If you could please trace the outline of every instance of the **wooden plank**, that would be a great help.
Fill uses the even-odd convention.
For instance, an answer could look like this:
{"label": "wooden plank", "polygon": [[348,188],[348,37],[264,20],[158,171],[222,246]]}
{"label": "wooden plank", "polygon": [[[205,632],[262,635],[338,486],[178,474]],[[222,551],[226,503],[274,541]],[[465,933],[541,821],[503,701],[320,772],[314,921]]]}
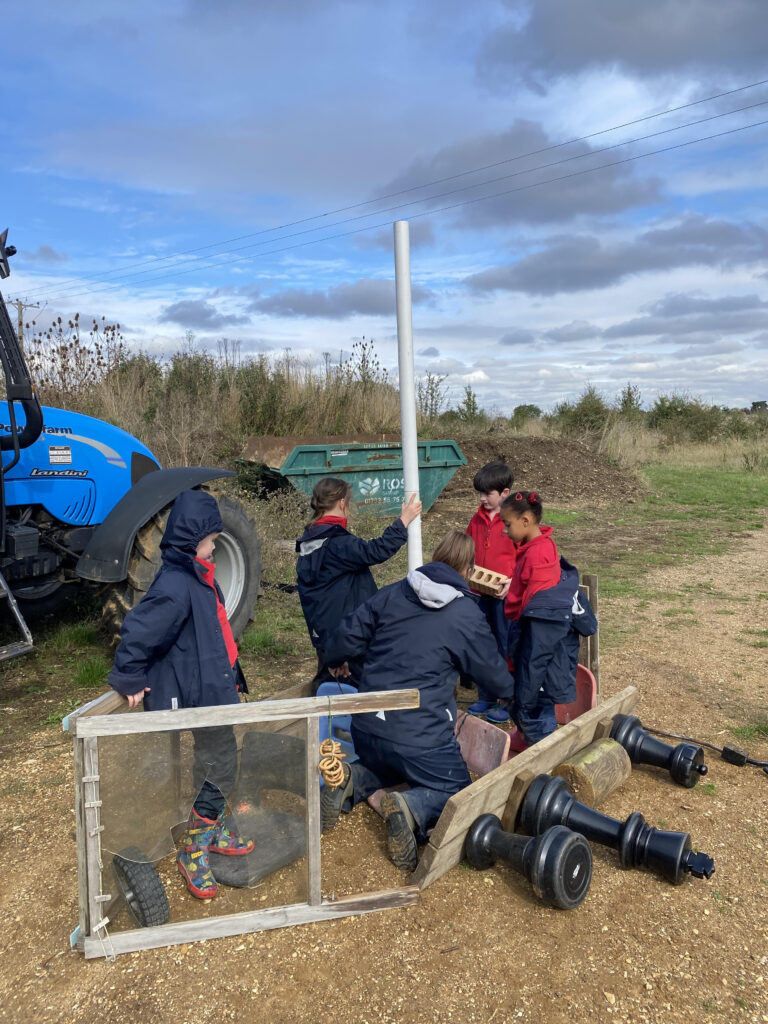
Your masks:
{"label": "wooden plank", "polygon": [[[347,896],[334,901],[323,901],[319,906],[313,907],[306,904],[298,904],[193,921],[189,921],[110,934],[110,952],[117,954],[214,938],[245,934],[316,921],[324,921],[413,905],[419,898],[419,890],[415,885],[400,888]],[[85,942],[86,959],[104,956],[104,948],[98,938],[87,938]]]}
{"label": "wooden plank", "polygon": [[[126,706],[125,698],[114,690],[110,690],[72,712],[64,718],[65,726],[65,731],[73,731],[73,725],[79,718],[106,715],[111,714]],[[301,698],[311,696],[311,682],[306,682],[285,689],[267,699],[271,700]]]}
{"label": "wooden plank", "polygon": [[[609,736],[613,726],[613,721],[612,717],[604,717],[598,723],[595,731],[594,740],[611,737]],[[614,712],[615,714],[620,712]]]}
{"label": "wooden plank", "polygon": [[306,796],[308,899],[309,905],[315,907],[322,904],[321,883],[322,874],[321,863],[321,827],[320,790],[318,773],[319,751],[319,719],[307,717],[306,722]]}
{"label": "wooden plank", "polygon": [[566,758],[591,742],[601,721],[616,714],[633,710],[639,697],[636,687],[629,687],[596,708],[591,709],[450,798],[446,805],[425,849],[411,880],[422,890],[461,860],[465,833],[479,814],[492,813],[504,819],[506,805],[511,793],[514,780],[525,770],[535,774],[546,773]]}
{"label": "wooden plank", "polygon": [[[579,648],[578,662],[588,668],[590,664],[590,653],[591,637],[581,637]],[[581,574],[579,582],[579,590],[584,593],[587,598],[591,600],[590,587],[586,581],[585,574]]]}
{"label": "wooden plank", "polygon": [[514,778],[506,804],[501,818],[504,831],[514,832],[520,806],[530,784],[536,776],[536,772],[529,769],[524,769]]}
{"label": "wooden plank", "polygon": [[362,694],[358,693],[277,701],[267,701],[244,704],[231,704],[170,711],[145,712],[140,715],[105,716],[80,718],[76,723],[76,734],[80,737],[125,735],[226,725],[240,725],[307,717],[324,717],[329,714],[340,715],[415,708],[419,706],[419,691],[414,689],[395,691],[379,691]]}
{"label": "wooden plank", "polygon": [[83,769],[86,776],[94,781],[82,782],[84,815],[84,840],[86,859],[88,926],[86,939],[93,934],[93,929],[102,917],[101,903],[96,898],[101,894],[102,886],[100,860],[100,836],[98,831],[100,816],[98,803],[100,799],[98,746],[95,738],[83,739]]}
{"label": "wooden plank", "polygon": [[462,756],[470,771],[483,776],[506,761],[509,755],[510,737],[508,732],[480,718],[469,715],[463,711],[458,711],[455,732],[458,740]]}
{"label": "wooden plank", "polygon": [[69,713],[64,720],[66,731],[73,731],[73,724],[83,717],[107,715],[126,705],[126,701],[124,697],[113,690],[109,690],[96,699]]}
{"label": "wooden plank", "polygon": [[84,798],[82,778],[84,774],[83,765],[83,741],[75,737],[74,742],[74,767],[76,853],[78,894],[78,914],[79,936],[77,945],[81,950],[85,937],[89,931],[88,892],[87,859],[85,836]]}

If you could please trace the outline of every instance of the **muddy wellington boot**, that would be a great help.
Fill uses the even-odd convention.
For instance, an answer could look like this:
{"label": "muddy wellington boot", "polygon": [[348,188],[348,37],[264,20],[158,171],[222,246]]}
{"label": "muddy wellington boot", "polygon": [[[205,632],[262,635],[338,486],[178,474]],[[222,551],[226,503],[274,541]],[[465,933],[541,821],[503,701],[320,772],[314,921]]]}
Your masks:
{"label": "muddy wellington boot", "polygon": [[177,855],[177,866],[186,883],[189,892],[195,897],[202,900],[212,899],[217,895],[218,887],[210,868],[208,852],[219,822],[202,817],[193,809],[181,839],[181,848]]}
{"label": "muddy wellington boot", "polygon": [[217,819],[210,845],[210,850],[218,854],[237,856],[247,855],[255,849],[255,842],[240,836],[234,832],[224,824],[223,814]]}

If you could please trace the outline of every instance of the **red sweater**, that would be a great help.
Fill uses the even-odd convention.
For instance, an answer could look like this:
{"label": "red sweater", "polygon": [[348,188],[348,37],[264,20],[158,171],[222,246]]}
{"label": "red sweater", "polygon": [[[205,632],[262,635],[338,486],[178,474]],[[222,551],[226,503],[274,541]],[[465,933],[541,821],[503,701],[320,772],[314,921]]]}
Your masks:
{"label": "red sweater", "polygon": [[553,587],[559,582],[561,574],[558,551],[554,542],[551,538],[552,527],[542,526],[540,535],[525,543],[520,544],[517,549],[517,561],[505,605],[505,616],[513,621],[519,619],[529,600],[539,591]]}
{"label": "red sweater", "polygon": [[224,605],[220,599],[218,591],[214,585],[214,578],[215,564],[196,557],[196,561],[204,568],[203,578],[213,589],[216,596],[218,621],[221,627],[224,641],[231,665],[233,668],[238,658],[238,651]]}
{"label": "red sweater", "polygon": [[518,556],[516,546],[504,533],[505,525],[498,512],[492,520],[482,504],[470,521],[465,533],[472,537],[475,543],[475,564],[482,568],[501,573],[506,576],[512,576]]}

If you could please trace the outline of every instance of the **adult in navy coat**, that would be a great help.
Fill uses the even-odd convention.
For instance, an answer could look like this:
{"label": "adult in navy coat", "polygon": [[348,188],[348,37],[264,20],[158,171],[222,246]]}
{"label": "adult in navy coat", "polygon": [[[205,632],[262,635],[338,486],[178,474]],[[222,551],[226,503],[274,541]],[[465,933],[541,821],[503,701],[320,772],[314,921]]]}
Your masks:
{"label": "adult in navy coat", "polygon": [[341,810],[347,810],[380,788],[405,783],[411,787],[403,793],[389,793],[381,804],[388,828],[388,846],[391,859],[400,867],[414,869],[417,858],[417,841],[424,841],[450,796],[465,787],[471,780],[454,733],[457,711],[454,693],[459,673],[467,673],[496,697],[512,698],[514,682],[467,581],[474,559],[474,541],[462,532],[453,529],[433,553],[433,561],[409,573],[406,579],[384,588],[343,620],[328,645],[327,659],[335,667],[354,657],[364,660],[359,691],[419,689],[421,702],[418,709],[357,715],[352,718],[352,736],[359,761],[345,767],[345,782],[337,791],[324,787],[321,799],[324,830],[334,826]]}
{"label": "adult in navy coat", "polygon": [[[311,504],[315,516],[296,543],[298,591],[309,634],[318,657],[318,669],[313,681],[313,694],[317,691],[319,684],[331,677],[326,652],[328,640],[343,618],[377,592],[377,587],[369,567],[385,562],[397,552],[407,540],[407,527],[420,513],[422,505],[415,497],[402,505],[401,516],[388,526],[380,537],[366,541],[351,534],[347,529],[352,487],[345,481],[330,477],[320,480],[314,489]],[[359,661],[351,659],[347,680],[357,686],[361,665]]]}

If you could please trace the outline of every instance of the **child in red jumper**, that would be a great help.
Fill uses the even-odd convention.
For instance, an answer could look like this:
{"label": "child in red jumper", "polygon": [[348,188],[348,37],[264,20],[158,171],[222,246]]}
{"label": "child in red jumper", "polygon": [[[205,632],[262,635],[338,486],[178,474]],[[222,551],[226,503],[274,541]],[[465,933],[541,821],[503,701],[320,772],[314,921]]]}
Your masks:
{"label": "child in red jumper", "polygon": [[[517,560],[505,602],[505,614],[513,625],[510,630],[510,647],[515,649],[512,655],[519,663],[510,665],[516,676],[515,719],[518,727],[512,733],[512,750],[520,751],[555,729],[554,700],[550,691],[567,684],[568,659],[561,659],[559,649],[566,641],[570,645],[570,616],[566,610],[562,615],[547,606],[560,600],[560,595],[554,595],[554,589],[565,579],[557,547],[552,539],[552,527],[540,525],[543,510],[539,495],[532,491],[515,493],[504,500],[500,513],[509,539],[517,545]],[[553,590],[554,602],[541,598],[537,603],[543,607],[537,619],[522,619],[525,611],[535,594]],[[536,622],[536,643],[529,641]],[[550,686],[551,667],[555,668],[554,681]],[[570,594],[566,605],[572,604]]]}
{"label": "child in red jumper", "polygon": [[[499,514],[502,503],[509,495],[514,479],[513,471],[502,461],[494,461],[482,467],[473,477],[473,485],[481,504],[465,531],[475,541],[475,565],[511,577],[517,557],[515,544],[506,537],[504,524]],[[508,622],[504,614],[504,601],[509,587],[508,583],[497,598],[481,594],[479,603],[492,631],[502,657],[507,658],[507,646]],[[485,715],[488,720],[496,724],[508,723],[511,718],[506,707],[496,702],[493,696],[478,685],[478,701],[469,706],[468,713],[478,716]]]}
{"label": "child in red jumper", "polygon": [[551,536],[553,532],[552,527],[539,525],[543,510],[539,497],[535,491],[527,492],[518,492],[505,501],[501,514],[506,530],[506,536],[516,544],[517,559],[506,597],[505,610],[506,617],[511,620],[517,620],[530,599],[539,591],[555,586],[560,578],[560,564],[558,550]]}

